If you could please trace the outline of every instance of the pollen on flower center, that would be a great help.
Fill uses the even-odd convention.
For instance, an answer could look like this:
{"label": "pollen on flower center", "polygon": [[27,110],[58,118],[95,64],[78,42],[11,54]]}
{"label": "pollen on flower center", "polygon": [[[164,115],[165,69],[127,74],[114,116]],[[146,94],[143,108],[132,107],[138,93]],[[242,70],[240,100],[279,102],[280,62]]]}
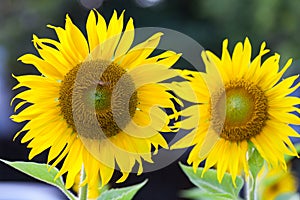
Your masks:
{"label": "pollen on flower center", "polygon": [[[247,82],[243,80],[233,81],[226,85],[225,86],[225,90],[220,91],[215,94],[212,99],[211,114],[213,126],[215,127],[215,130],[222,130],[220,136],[225,139],[232,141],[240,141],[247,140],[256,135],[260,133],[262,129],[265,125],[265,123],[268,118],[268,103],[263,91],[257,86]],[[221,124],[224,127],[220,127]],[[224,121],[224,124],[221,122]]]}
{"label": "pollen on flower center", "polygon": [[[59,104],[61,111],[61,113],[69,125],[76,132],[82,137],[90,139],[102,139],[104,136],[109,137],[113,136],[119,133],[130,121],[135,112],[138,101],[134,83],[130,75],[122,68],[116,64],[101,60],[93,60],[84,62],[70,70],[65,76],[60,88]],[[99,126],[101,131],[99,133]]]}

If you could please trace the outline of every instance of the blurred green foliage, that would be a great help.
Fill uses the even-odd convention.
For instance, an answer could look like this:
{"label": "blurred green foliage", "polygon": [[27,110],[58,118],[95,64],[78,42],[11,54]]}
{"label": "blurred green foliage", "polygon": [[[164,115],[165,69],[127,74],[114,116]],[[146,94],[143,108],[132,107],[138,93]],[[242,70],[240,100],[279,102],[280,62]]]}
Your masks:
{"label": "blurred green foliage", "polygon": [[[253,52],[257,54],[261,42],[266,41],[269,48],[281,54],[282,58],[282,63],[287,61],[288,58],[293,57],[296,61],[299,57],[299,53],[300,39],[298,35],[300,31],[300,12],[298,11],[300,7],[300,1],[294,0],[288,0],[284,1],[278,0],[193,0],[186,1],[178,0],[163,0],[155,6],[145,8],[139,7],[134,0],[106,0],[98,10],[108,19],[111,15],[114,9],[121,11],[125,9],[127,18],[133,16],[136,27],[144,27],[151,26],[169,28],[183,33],[193,38],[206,48],[220,54],[222,39],[229,38],[231,50],[237,41],[243,41],[246,36],[248,36],[253,45]],[[89,10],[82,6],[79,0],[59,0],[55,1],[43,0],[0,0],[0,46],[4,46],[8,50],[9,59],[7,64],[10,68],[9,71],[20,74],[28,72],[29,68],[20,67],[16,60],[22,54],[30,52],[35,53],[31,43],[32,33],[36,34],[40,37],[45,37],[56,38],[54,32],[46,27],[47,23],[59,26],[64,26],[65,13],[70,13],[72,19],[84,32],[85,26],[85,21]]]}
{"label": "blurred green foliage", "polygon": [[218,32],[217,36],[220,38],[223,37],[227,37],[233,41],[241,41],[245,36],[249,36],[251,41],[256,42],[266,41],[270,48],[280,53],[285,60],[290,57],[299,58],[299,49],[300,41],[299,36],[300,28],[299,24],[300,14],[299,10],[300,6],[300,1],[290,0],[283,1],[279,0],[245,0],[241,1],[237,0],[228,0],[224,1],[216,0],[202,0],[204,1],[194,0],[194,4],[198,6],[192,7],[196,18],[207,21],[215,32]]}

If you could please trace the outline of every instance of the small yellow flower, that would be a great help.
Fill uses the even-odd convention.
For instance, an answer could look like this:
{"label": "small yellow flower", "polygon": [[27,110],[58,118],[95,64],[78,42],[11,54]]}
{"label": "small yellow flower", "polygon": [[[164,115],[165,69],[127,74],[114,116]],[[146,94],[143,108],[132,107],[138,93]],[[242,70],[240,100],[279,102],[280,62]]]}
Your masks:
{"label": "small yellow flower", "polygon": [[[189,116],[198,108],[200,119],[196,129],[173,145],[171,148],[183,148],[194,145],[189,155],[188,164],[192,163],[195,170],[202,161],[206,159],[204,172],[213,166],[217,166],[217,179],[221,182],[225,172],[231,173],[233,182],[235,183],[236,176],[243,171],[248,175],[249,169],[247,160],[248,142],[252,142],[258,151],[271,167],[280,167],[286,170],[286,163],[284,159],[284,155],[298,156],[297,152],[289,137],[299,137],[298,133],[291,128],[288,124],[300,124],[300,119],[291,112],[300,110],[294,107],[300,103],[299,97],[287,96],[299,87],[299,84],[292,86],[298,76],[294,76],[281,80],[284,73],[292,63],[291,58],[283,68],[279,71],[279,60],[280,56],[277,53],[261,63],[261,57],[270,51],[265,48],[267,43],[262,43],[259,54],[251,61],[252,47],[247,37],[242,45],[240,41],[235,47],[231,57],[228,51],[228,40],[224,40],[221,59],[209,51],[205,51],[201,54],[206,68],[206,73],[198,72],[182,71],[183,76],[188,79],[197,96],[199,104],[182,111],[184,116]],[[197,123],[193,117],[190,117],[181,123],[193,124]]]}
{"label": "small yellow flower", "polygon": [[296,177],[291,173],[290,168],[286,171],[285,171],[278,167],[279,168],[274,168],[261,177],[261,181],[258,188],[260,193],[261,197],[260,199],[265,200],[274,200],[279,196],[288,193],[296,193],[298,184]]}
{"label": "small yellow flower", "polygon": [[[87,19],[86,27],[87,39],[67,15],[64,28],[47,25],[57,33],[58,41],[46,38],[39,38],[33,35],[33,43],[40,57],[30,54],[24,55],[18,59],[26,64],[34,65],[41,75],[30,75],[14,76],[19,83],[14,89],[24,87],[29,88],[13,97],[12,103],[16,98],[22,100],[15,105],[15,111],[25,104],[30,105],[11,117],[15,122],[28,122],[17,134],[16,138],[20,133],[27,132],[20,142],[24,143],[29,142],[27,147],[31,149],[29,156],[29,160],[49,148],[48,162],[55,166],[64,159],[63,164],[58,176],[67,173],[66,180],[66,187],[70,189],[83,164],[86,174],[86,178],[84,183],[88,183],[90,189],[97,188],[99,183],[103,186],[109,182],[117,165],[123,175],[117,182],[123,182],[128,176],[136,162],[139,164],[138,175],[143,172],[142,160],[153,162],[151,148],[155,147],[155,154],[160,146],[167,149],[167,143],[158,131],[170,131],[168,127],[169,119],[168,115],[155,105],[176,110],[170,98],[176,99],[173,95],[167,92],[168,88],[159,82],[176,76],[177,72],[169,68],[179,59],[180,55],[168,50],[153,57],[149,56],[156,48],[163,34],[158,32],[145,41],[131,48],[134,38],[134,27],[132,18],[124,25],[124,11],[118,18],[116,10],[112,16],[108,25],[104,19],[97,11],[91,11]],[[122,33],[124,26],[126,30]]]}

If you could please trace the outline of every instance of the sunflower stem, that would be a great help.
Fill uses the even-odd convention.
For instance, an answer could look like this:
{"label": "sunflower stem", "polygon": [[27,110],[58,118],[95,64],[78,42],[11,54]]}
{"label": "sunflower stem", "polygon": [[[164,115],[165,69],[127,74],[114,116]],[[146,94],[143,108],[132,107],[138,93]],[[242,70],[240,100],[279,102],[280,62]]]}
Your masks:
{"label": "sunflower stem", "polygon": [[256,185],[257,177],[262,168],[264,163],[264,159],[262,158],[260,154],[251,142],[249,142],[249,146],[248,151],[249,159],[248,161],[250,172],[247,178],[246,185],[246,194],[247,200],[256,200],[257,198],[257,187]]}
{"label": "sunflower stem", "polygon": [[251,173],[247,178],[246,185],[246,199],[249,200],[257,200],[257,192],[256,181],[256,177],[253,177]]}
{"label": "sunflower stem", "polygon": [[80,185],[81,187],[79,189],[79,200],[87,200],[87,196],[88,186],[86,183],[84,186],[81,186],[81,185],[85,179],[86,178],[86,174],[85,171],[84,166],[82,166],[81,173],[80,181]]}

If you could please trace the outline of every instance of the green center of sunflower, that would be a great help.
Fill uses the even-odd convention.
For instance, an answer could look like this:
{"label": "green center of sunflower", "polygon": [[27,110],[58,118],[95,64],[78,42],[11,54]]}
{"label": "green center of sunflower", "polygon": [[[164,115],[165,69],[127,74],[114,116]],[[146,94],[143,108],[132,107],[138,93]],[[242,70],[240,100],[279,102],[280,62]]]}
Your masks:
{"label": "green center of sunflower", "polygon": [[253,100],[252,96],[247,93],[244,89],[240,88],[235,88],[237,89],[232,89],[226,92],[226,108],[225,106],[226,114],[226,122],[231,124],[240,125],[244,124],[245,123],[251,118],[253,110]]}
{"label": "green center of sunflower", "polygon": [[109,109],[110,109],[111,101],[111,92],[106,88],[102,86],[97,85],[96,89],[91,88],[87,90],[87,91],[85,95],[86,99],[85,100],[87,104],[91,108],[95,107],[95,110],[98,111],[102,110],[103,111]]}
{"label": "green center of sunflower", "polygon": [[65,76],[60,88],[59,104],[61,111],[61,113],[70,127],[82,137],[90,139],[102,139],[106,137],[111,137],[118,134],[130,121],[136,110],[138,102],[137,94],[135,90],[135,85],[130,75],[122,68],[116,64],[101,60],[93,60],[84,62],[70,70]]}
{"label": "green center of sunflower", "polygon": [[[234,141],[239,141],[248,140],[253,137],[259,134],[264,126],[268,117],[268,104],[267,99],[263,91],[256,85],[247,82],[243,80],[231,82],[225,86],[225,91],[218,92],[212,99],[212,123],[216,130],[222,130],[220,136],[221,137],[227,140]],[[220,128],[221,124],[223,126]],[[224,121],[224,124],[221,122]]]}

